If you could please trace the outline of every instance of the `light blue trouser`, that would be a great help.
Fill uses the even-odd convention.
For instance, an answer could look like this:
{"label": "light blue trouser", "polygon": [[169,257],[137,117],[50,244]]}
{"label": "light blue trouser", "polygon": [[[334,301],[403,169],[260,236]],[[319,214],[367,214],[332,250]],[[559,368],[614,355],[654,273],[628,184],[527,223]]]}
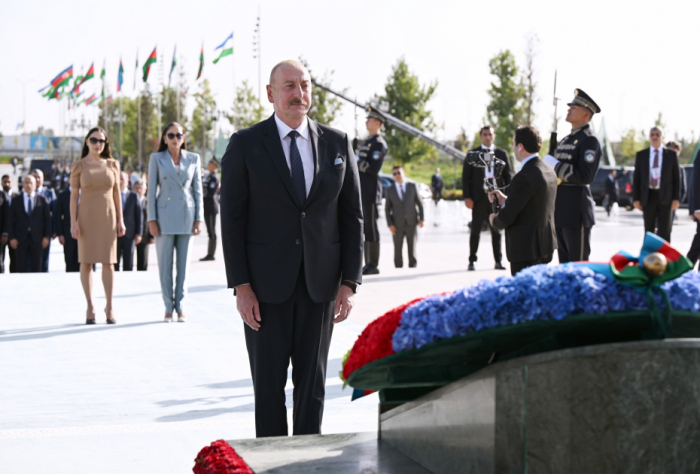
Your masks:
{"label": "light blue trouser", "polygon": [[[189,260],[188,256],[190,244],[192,241],[192,234],[162,234],[155,238],[156,249],[160,278],[162,294],[165,305],[166,313],[183,313],[183,302],[187,293],[186,279],[189,267]],[[173,285],[173,272],[174,256],[176,261],[176,268],[175,289]]]}

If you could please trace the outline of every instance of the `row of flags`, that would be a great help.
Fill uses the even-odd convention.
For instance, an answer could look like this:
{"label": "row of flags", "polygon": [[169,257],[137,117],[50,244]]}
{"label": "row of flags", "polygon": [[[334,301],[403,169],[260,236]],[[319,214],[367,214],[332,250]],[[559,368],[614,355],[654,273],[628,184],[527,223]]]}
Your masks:
{"label": "row of flags", "polygon": [[[97,100],[95,93],[89,97],[78,100],[85,93],[80,89],[85,83],[96,76],[93,62],[85,75],[74,76],[74,69],[72,65],[61,72],[46,86],[38,91],[44,98],[58,100],[67,97],[73,101],[74,107],[82,104],[89,105]],[[233,32],[221,44],[213,50],[219,54],[212,63],[216,64],[223,58],[233,54]],[[145,84],[148,79],[151,68],[157,61],[157,47],[155,47],[142,67],[143,74],[142,79]],[[110,96],[105,98],[104,79],[106,74],[105,61],[99,77],[102,81],[101,98],[97,105],[101,107],[106,103],[114,99]],[[116,86],[117,94],[123,90],[124,73],[123,62],[120,57]],[[177,65],[176,46],[175,47],[168,80],[168,88],[170,88],[172,75]],[[204,45],[201,49],[197,80],[201,78],[204,65]],[[139,69],[138,55],[137,51],[135,70]],[[136,89],[137,76],[134,74],[134,89]]]}

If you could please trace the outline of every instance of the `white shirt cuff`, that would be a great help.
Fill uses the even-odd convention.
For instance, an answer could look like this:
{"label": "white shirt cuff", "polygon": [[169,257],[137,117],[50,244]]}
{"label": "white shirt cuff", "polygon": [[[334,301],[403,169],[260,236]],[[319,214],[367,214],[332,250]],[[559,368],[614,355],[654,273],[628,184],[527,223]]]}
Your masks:
{"label": "white shirt cuff", "polygon": [[555,168],[558,163],[561,162],[551,155],[548,154],[542,159],[553,168]]}

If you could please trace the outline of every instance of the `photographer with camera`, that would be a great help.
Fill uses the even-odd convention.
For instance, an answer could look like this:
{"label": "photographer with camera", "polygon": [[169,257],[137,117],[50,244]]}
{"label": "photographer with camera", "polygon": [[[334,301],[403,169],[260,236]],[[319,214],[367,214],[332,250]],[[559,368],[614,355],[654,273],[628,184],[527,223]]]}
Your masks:
{"label": "photographer with camera", "polygon": [[[511,181],[511,171],[506,150],[494,147],[495,134],[492,126],[486,125],[480,131],[481,146],[470,150],[475,151],[491,152],[497,158],[505,163],[505,167],[502,172],[500,177],[495,176],[493,164],[485,167],[475,167],[466,160],[464,162],[462,179],[464,200],[466,207],[472,210],[472,216],[470,236],[470,251],[468,271],[474,271],[482,225],[487,219],[492,210],[487,195],[488,190],[485,181],[488,177],[497,188],[506,188]],[[495,264],[495,270],[505,270],[502,264],[501,237],[500,231],[490,226]]]}
{"label": "photographer with camera", "polygon": [[516,158],[520,163],[520,171],[513,177],[507,198],[500,190],[492,190],[488,195],[490,201],[497,199],[501,207],[500,211],[489,216],[490,225],[496,229],[505,229],[506,239],[506,254],[511,266],[512,275],[527,267],[543,263],[549,263],[557,246],[554,213],[557,188],[557,177],[553,169],[539,158],[542,140],[537,130],[530,126],[521,126],[516,130],[513,142],[513,149]]}

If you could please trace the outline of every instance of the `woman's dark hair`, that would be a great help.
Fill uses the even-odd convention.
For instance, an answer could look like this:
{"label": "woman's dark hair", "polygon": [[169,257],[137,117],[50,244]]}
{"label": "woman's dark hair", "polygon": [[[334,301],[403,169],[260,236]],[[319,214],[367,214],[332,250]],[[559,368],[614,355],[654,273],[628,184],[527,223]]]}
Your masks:
{"label": "woman's dark hair", "polygon": [[538,132],[534,127],[528,126],[521,126],[516,129],[514,138],[515,144],[522,144],[525,150],[530,153],[537,153],[540,151],[542,142],[541,138]]}
{"label": "woman's dark hair", "polygon": [[[176,126],[180,128],[184,134],[185,131],[183,126],[176,122],[171,122],[165,126],[162,133],[159,147],[158,152],[166,151],[169,148],[165,142],[165,137],[171,127]],[[186,140],[184,140],[181,146],[181,150],[187,150]]]}
{"label": "woman's dark hair", "polygon": [[95,127],[90,129],[85,137],[81,155],[81,159],[85,157],[89,154],[89,147],[87,143],[88,139],[93,133],[98,132],[103,133],[106,141],[104,148],[99,157],[106,158],[112,158],[111,150],[109,140],[107,136],[106,132],[103,128],[99,127]]}

